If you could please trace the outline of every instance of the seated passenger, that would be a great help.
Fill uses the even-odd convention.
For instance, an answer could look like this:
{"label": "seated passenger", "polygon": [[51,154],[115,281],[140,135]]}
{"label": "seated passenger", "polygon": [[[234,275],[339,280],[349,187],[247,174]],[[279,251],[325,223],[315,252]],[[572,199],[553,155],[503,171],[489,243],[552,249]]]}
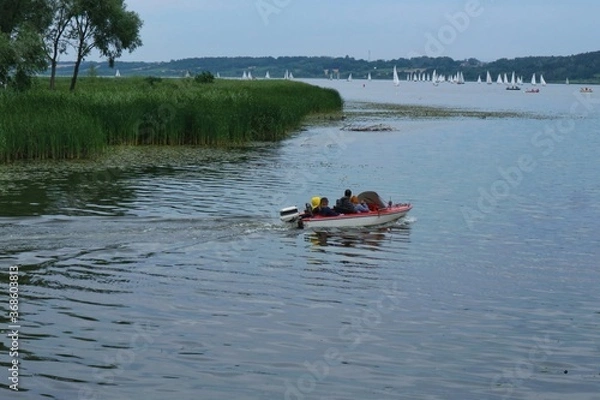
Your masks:
{"label": "seated passenger", "polygon": [[320,196],[315,196],[311,198],[310,211],[311,215],[315,215],[319,214],[319,207],[321,199]]}
{"label": "seated passenger", "polygon": [[369,208],[365,202],[364,201],[360,202],[357,196],[352,196],[350,200],[351,200],[352,205],[353,204],[356,211],[356,212],[360,213],[365,212],[369,212]]}
{"label": "seated passenger", "polygon": [[331,209],[328,205],[328,200],[326,197],[322,197],[324,198],[321,198],[320,203],[318,210],[318,214],[322,216],[337,216],[340,214],[339,213]]}
{"label": "seated passenger", "polygon": [[344,196],[336,201],[336,206],[334,207],[335,211],[346,214],[356,213],[357,212],[355,208],[350,199],[351,199],[352,193],[350,189],[346,189],[344,193]]}

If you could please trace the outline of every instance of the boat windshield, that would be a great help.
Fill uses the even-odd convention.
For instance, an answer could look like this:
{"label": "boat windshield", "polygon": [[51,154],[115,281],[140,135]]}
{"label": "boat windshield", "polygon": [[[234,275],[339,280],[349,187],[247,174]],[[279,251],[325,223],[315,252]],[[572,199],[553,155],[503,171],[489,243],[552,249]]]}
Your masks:
{"label": "boat windshield", "polygon": [[360,201],[364,201],[370,206],[374,206],[377,208],[385,208],[386,206],[385,202],[382,199],[375,191],[366,191],[361,193],[357,196]]}

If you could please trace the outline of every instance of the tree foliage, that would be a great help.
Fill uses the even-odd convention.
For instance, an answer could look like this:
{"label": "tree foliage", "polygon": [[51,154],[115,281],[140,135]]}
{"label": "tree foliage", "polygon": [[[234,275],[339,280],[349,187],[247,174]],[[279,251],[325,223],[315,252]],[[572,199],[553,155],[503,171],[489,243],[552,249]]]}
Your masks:
{"label": "tree foliage", "polygon": [[82,61],[95,49],[113,65],[115,60],[120,57],[125,50],[132,51],[142,44],[139,34],[142,22],[137,13],[128,10],[123,0],[0,0],[0,82],[26,87],[32,74],[45,70],[49,61],[51,68],[50,88],[54,88],[54,81],[59,56],[74,48],[76,55],[70,90],[74,90]]}
{"label": "tree foliage", "polygon": [[27,88],[30,84],[30,77],[33,73],[45,69],[46,63],[42,33],[50,25],[49,8],[46,0],[0,0],[0,83],[8,84],[19,89]]}
{"label": "tree foliage", "polygon": [[74,91],[81,63],[90,53],[93,49],[97,49],[103,57],[108,58],[110,66],[114,66],[114,60],[120,57],[124,50],[132,51],[142,44],[139,34],[142,25],[142,21],[136,13],[127,10],[123,0],[106,0],[99,2],[95,0],[73,0],[73,14],[69,36],[75,43],[77,55],[70,89]]}

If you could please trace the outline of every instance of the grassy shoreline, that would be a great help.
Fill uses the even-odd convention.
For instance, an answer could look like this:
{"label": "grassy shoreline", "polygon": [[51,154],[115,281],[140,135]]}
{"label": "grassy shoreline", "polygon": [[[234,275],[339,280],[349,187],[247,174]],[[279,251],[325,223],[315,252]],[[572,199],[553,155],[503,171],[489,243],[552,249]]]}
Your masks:
{"label": "grassy shoreline", "polygon": [[44,81],[28,92],[18,93],[4,90],[0,92],[0,161],[5,163],[17,160],[84,159],[94,157],[114,145],[186,145],[219,146],[235,145],[256,141],[275,141],[283,138],[309,115],[341,112],[343,102],[338,92],[294,81],[272,80],[252,81],[218,80],[211,84],[200,84],[191,79],[171,79],[153,80],[146,78],[82,78],[75,93],[68,92],[68,79],[58,79],[56,92],[47,90]]}

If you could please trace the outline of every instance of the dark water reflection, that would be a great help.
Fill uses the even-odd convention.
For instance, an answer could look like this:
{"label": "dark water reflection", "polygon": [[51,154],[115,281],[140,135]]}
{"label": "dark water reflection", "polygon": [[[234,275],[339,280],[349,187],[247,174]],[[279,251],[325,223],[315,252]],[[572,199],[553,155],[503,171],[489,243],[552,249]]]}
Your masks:
{"label": "dark water reflection", "polygon": [[[600,202],[597,113],[577,120],[558,150],[544,155],[530,140],[551,121],[540,119],[410,121],[384,120],[397,130],[367,134],[340,130],[340,123],[312,126],[281,143],[226,150],[133,148],[121,149],[93,162],[20,164],[0,167],[0,278],[8,282],[8,265],[19,265],[21,320],[21,385],[23,398],[81,399],[180,398],[232,399],[281,398],[361,399],[365,398],[472,399],[594,398],[600,385],[597,360],[599,311],[598,277]],[[312,233],[281,227],[277,210],[293,204],[300,206],[314,195],[340,196],[345,188],[376,190],[395,201],[411,201],[415,207],[404,221],[385,229]],[[482,191],[490,192],[502,178],[499,169],[510,169],[521,154],[529,154],[537,164],[502,200],[482,208],[477,206]],[[464,208],[481,212],[479,218],[467,221]],[[1,301],[0,309],[7,315],[7,301]],[[0,366],[8,368],[8,358],[0,358]],[[4,399],[15,394],[3,388]]]}

